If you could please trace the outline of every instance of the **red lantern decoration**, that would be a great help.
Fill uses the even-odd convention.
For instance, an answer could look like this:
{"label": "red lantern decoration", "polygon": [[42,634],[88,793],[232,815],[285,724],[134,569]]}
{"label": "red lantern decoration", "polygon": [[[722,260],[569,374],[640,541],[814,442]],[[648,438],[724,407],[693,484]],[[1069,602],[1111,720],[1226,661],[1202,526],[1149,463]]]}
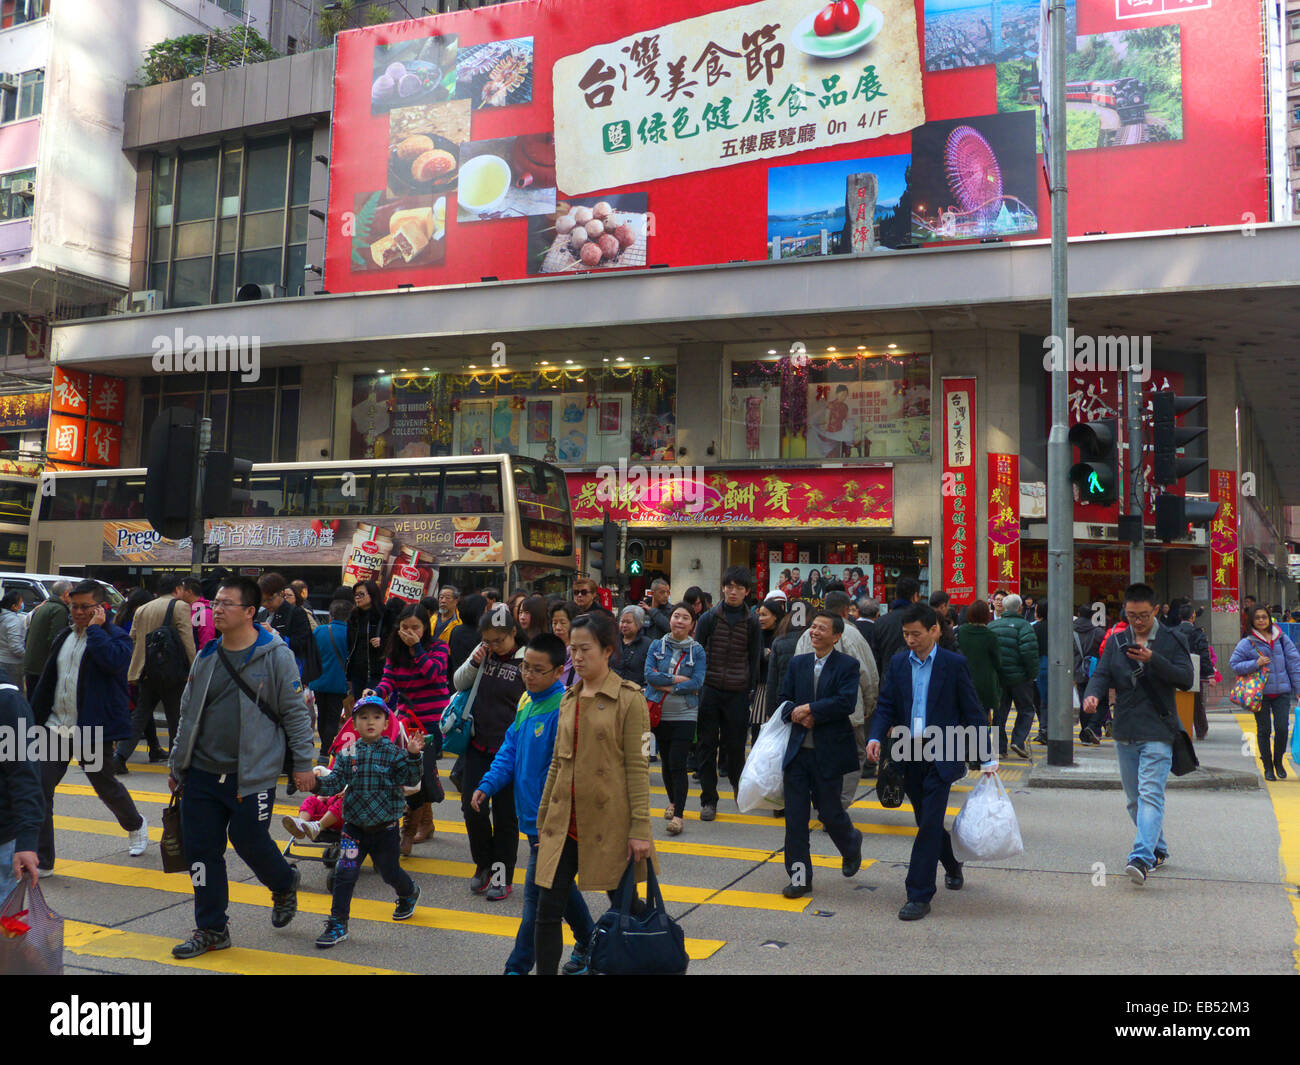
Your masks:
{"label": "red lantern decoration", "polygon": [[586,409],[593,409],[597,407],[598,403],[596,393],[592,392],[587,394]]}
{"label": "red lantern decoration", "polygon": [[517,411],[521,411],[525,409],[526,401],[524,397],[520,396],[513,396],[510,401],[510,409]]}

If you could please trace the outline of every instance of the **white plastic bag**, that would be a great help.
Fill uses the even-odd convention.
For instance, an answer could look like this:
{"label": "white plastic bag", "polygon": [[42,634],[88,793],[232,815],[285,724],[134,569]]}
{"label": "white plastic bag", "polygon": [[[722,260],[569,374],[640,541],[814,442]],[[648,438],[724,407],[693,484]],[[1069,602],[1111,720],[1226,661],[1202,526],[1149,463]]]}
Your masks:
{"label": "white plastic bag", "polygon": [[746,760],[738,787],[737,802],[740,810],[744,812],[760,809],[780,809],[784,807],[783,763],[790,736],[792,725],[782,719],[780,707],[763,726]]}
{"label": "white plastic bag", "polygon": [[953,852],[959,861],[992,861],[1006,859],[1023,853],[1024,848],[1016,816],[1007,792],[999,774],[984,774],[971,791],[954,824],[952,835]]}

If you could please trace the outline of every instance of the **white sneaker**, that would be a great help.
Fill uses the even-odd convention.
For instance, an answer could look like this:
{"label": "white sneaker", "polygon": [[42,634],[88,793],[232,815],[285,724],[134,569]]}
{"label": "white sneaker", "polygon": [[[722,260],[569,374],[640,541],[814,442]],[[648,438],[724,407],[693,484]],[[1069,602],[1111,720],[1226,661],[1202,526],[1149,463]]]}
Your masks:
{"label": "white sneaker", "polygon": [[142,817],[142,822],[139,828],[131,832],[129,838],[129,856],[134,857],[141,856],[146,850],[148,843],[148,822]]}
{"label": "white sneaker", "polygon": [[305,821],[299,818],[286,815],[282,819],[282,826],[296,839],[301,840],[306,838],[315,841],[319,835],[320,827],[319,822]]}
{"label": "white sneaker", "polygon": [[44,879],[54,875],[54,869],[38,868],[38,879]]}

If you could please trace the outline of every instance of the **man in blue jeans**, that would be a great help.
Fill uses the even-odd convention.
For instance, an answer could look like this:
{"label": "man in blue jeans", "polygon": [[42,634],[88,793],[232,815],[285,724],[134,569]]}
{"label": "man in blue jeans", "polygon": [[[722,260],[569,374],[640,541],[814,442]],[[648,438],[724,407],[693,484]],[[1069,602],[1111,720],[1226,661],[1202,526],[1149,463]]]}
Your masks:
{"label": "man in blue jeans", "polygon": [[[524,907],[514,949],[506,962],[506,975],[528,975],[536,965],[534,940],[538,895],[535,878],[538,852],[537,812],[553,756],[560,703],[565,690],[560,678],[566,658],[566,646],[557,636],[543,632],[528,642],[521,671],[527,691],[520,699],[517,714],[491,764],[471,797],[471,805],[476,812],[484,801],[513,783],[516,811],[520,829],[528,838],[530,850],[524,892]],[[574,975],[586,972],[588,948],[594,924],[581,893],[574,884],[563,914],[575,937],[575,947],[569,962],[562,968],[565,975]]]}
{"label": "man in blue jeans", "polygon": [[1124,612],[1129,628],[1108,640],[1103,655],[1088,684],[1082,708],[1085,714],[1093,713],[1110,688],[1116,690],[1113,729],[1122,783],[1128,800],[1128,811],[1138,830],[1125,872],[1136,885],[1143,886],[1149,873],[1167,862],[1169,852],[1163,829],[1166,784],[1172,763],[1173,740],[1182,726],[1176,714],[1175,689],[1189,690],[1194,679],[1188,648],[1182,635],[1156,621],[1157,603],[1153,589],[1145,584],[1132,584],[1125,592]]}

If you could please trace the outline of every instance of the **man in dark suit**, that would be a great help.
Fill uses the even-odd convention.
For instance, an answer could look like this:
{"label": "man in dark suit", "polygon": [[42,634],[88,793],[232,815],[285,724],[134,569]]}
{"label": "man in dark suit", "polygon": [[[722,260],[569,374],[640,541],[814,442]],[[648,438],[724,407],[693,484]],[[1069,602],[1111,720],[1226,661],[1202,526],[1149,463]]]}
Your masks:
{"label": "man in dark suit", "polygon": [[841,804],[840,793],[845,773],[860,771],[850,715],[854,712],[858,692],[860,665],[854,657],[834,650],[845,624],[843,617],[822,610],[814,617],[809,631],[814,652],[795,656],[783,676],[779,696],[783,719],[793,724],[784,762],[785,822],[785,865],[791,881],[783,890],[784,897],[797,898],[811,891],[812,868],[809,846],[810,806],[816,803],[822,823],[843,857],[842,872],[847,878],[855,875],[861,865],[862,836]]}
{"label": "man in dark suit", "polygon": [[[872,725],[867,757],[879,759],[882,745],[895,725],[905,726],[913,742],[893,744],[890,758],[903,766],[905,791],[912,806],[918,830],[913,846],[906,881],[907,901],[898,914],[901,920],[918,920],[927,916],[936,888],[937,865],[943,862],[946,888],[957,891],[965,884],[961,864],[956,860],[944,821],[951,785],[967,773],[966,760],[975,754],[958,743],[958,736],[980,736],[987,727],[987,713],[977,693],[968,664],[960,654],[939,648],[940,628],[936,611],[927,604],[915,603],[902,610],[902,634],[909,651],[896,654],[887,664]],[[937,756],[931,747],[930,736],[936,727],[942,740]],[[981,753],[992,752],[991,736],[984,736]],[[996,772],[996,762],[988,761],[983,765],[984,772]]]}
{"label": "man in dark suit", "polygon": [[878,672],[882,675],[893,656],[903,650],[905,643],[901,630],[903,614],[909,605],[919,600],[920,584],[915,578],[903,577],[897,583],[895,600],[884,617],[877,621],[873,634],[874,638],[873,647],[877,658]]}

